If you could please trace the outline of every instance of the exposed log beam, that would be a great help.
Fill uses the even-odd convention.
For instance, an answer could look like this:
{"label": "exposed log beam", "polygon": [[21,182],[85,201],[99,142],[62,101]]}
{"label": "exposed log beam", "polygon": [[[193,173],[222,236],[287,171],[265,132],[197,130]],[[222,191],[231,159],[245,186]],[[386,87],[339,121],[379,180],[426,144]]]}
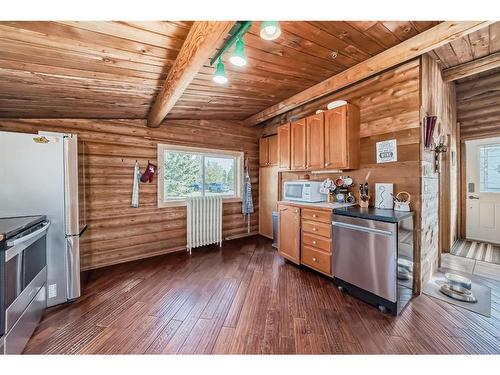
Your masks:
{"label": "exposed log beam", "polygon": [[443,70],[443,80],[446,82],[453,81],[473,75],[479,73],[499,67],[500,67],[500,52],[495,53],[472,61]]}
{"label": "exposed log beam", "polygon": [[439,24],[430,29],[419,34],[358,64],[309,88],[262,111],[247,118],[244,123],[253,126],[306,103],[326,95],[399,64],[419,56],[443,45],[494,23],[490,21],[450,22],[446,21]]}
{"label": "exposed log beam", "polygon": [[168,74],[164,84],[153,105],[148,117],[147,125],[151,127],[158,127],[191,82],[197,73],[219,46],[228,33],[235,22],[231,21],[195,21],[192,26],[185,40],[173,65]]}

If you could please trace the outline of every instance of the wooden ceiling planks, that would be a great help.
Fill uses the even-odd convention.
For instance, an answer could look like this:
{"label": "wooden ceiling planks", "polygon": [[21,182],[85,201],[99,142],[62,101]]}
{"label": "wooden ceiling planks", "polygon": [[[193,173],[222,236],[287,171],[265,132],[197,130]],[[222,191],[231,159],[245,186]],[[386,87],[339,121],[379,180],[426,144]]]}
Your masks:
{"label": "wooden ceiling planks", "polygon": [[[247,67],[237,68],[226,62],[225,66],[229,81],[226,85],[215,84],[211,79],[214,68],[206,65],[202,68],[177,104],[168,114],[166,118],[193,118],[193,116],[218,116],[223,119],[243,119],[308,88],[365,60],[376,54],[436,25],[437,21],[396,22],[360,21],[317,21],[300,22],[294,21],[281,21],[282,35],[276,41],[263,41],[259,35],[259,22],[254,23],[243,39],[245,44],[248,61]],[[208,94],[211,100],[196,100]],[[331,56],[333,50],[339,54],[334,60]],[[223,61],[227,62],[230,54],[225,54]]]}
{"label": "wooden ceiling planks", "polygon": [[[24,21],[20,22],[0,22],[0,117],[120,118],[147,118],[148,113],[182,46],[193,23],[177,21],[73,22],[46,22]],[[260,22],[255,22],[244,38],[249,64],[241,69],[225,63],[229,84],[222,86],[212,82],[214,68],[205,63],[166,118],[200,118],[243,119],[320,82],[376,54],[436,25],[436,21],[367,21],[297,22],[285,21],[281,23],[283,31],[281,37],[274,41],[263,41],[259,35]],[[498,32],[494,32],[493,44],[498,45]],[[484,46],[478,45],[476,54],[484,53]],[[337,58],[331,59],[332,50],[338,52]],[[479,33],[475,39],[484,40]]]}
{"label": "wooden ceiling planks", "polygon": [[88,118],[145,118],[160,87],[175,59],[192,23],[150,22],[0,22],[0,117],[65,117]]}
{"label": "wooden ceiling planks", "polygon": [[500,51],[500,22],[496,22],[488,27],[478,30],[468,35],[453,41],[434,50],[434,52],[441,63],[445,68],[448,68],[467,63],[472,61],[494,53]]}

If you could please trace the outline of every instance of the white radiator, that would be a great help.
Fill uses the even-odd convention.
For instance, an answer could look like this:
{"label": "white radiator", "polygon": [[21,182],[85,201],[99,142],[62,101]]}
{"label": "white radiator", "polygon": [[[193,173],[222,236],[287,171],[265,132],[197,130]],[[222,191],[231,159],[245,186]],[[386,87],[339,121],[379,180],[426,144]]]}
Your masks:
{"label": "white radiator", "polygon": [[187,198],[187,250],[191,253],[192,248],[218,243],[222,246],[222,196],[206,196],[204,197],[191,197]]}

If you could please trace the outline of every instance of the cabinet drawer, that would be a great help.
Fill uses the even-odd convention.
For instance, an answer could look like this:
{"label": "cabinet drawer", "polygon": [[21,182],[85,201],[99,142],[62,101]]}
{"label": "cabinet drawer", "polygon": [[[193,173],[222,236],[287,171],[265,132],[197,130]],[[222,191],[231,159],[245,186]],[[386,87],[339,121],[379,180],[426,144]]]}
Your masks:
{"label": "cabinet drawer", "polygon": [[327,224],[318,222],[303,220],[302,223],[302,227],[303,231],[321,236],[328,238],[331,238],[331,224]]}
{"label": "cabinet drawer", "polygon": [[304,232],[302,237],[302,241],[304,245],[311,246],[322,250],[330,253],[331,251],[331,240],[323,237]]}
{"label": "cabinet drawer", "polygon": [[326,274],[331,275],[331,255],[327,253],[320,251],[308,246],[303,246],[301,254],[301,263],[317,270]]}
{"label": "cabinet drawer", "polygon": [[316,210],[306,209],[302,209],[302,218],[306,220],[310,220],[322,222],[326,223],[331,224],[332,220],[332,211]]}

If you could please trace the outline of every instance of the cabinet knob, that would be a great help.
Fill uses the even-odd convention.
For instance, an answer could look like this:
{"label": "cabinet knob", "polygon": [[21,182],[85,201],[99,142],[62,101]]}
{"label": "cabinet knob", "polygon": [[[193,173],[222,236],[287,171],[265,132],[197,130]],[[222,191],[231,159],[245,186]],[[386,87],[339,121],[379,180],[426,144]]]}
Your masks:
{"label": "cabinet knob", "polygon": [[317,262],[317,258],[315,257],[314,257],[311,259],[315,262]]}
{"label": "cabinet knob", "polygon": [[312,243],[314,244],[312,245],[314,245],[318,244],[317,243],[314,239]]}
{"label": "cabinet knob", "polygon": [[298,209],[295,209],[295,213],[298,213],[299,212]]}
{"label": "cabinet knob", "polygon": [[311,230],[316,231],[317,231],[317,227],[316,229],[315,227]]}
{"label": "cabinet knob", "polygon": [[313,218],[317,218],[317,214],[313,214],[313,216],[312,214]]}
{"label": "cabinet knob", "polygon": [[326,161],[324,165],[327,166],[329,166],[331,164],[327,162]]}

